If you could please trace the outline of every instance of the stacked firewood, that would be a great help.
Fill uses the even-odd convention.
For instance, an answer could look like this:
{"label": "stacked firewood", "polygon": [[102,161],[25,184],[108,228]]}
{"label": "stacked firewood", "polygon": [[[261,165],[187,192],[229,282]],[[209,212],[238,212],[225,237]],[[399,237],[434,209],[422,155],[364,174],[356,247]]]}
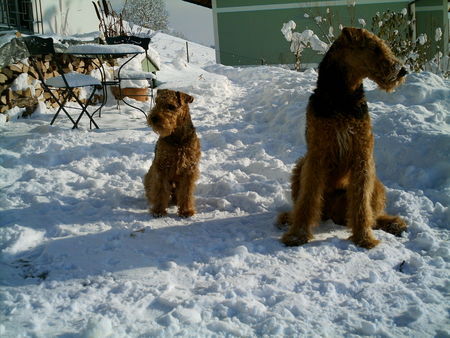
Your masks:
{"label": "stacked firewood", "polygon": [[[47,107],[57,107],[57,104],[51,94],[45,91],[41,85],[37,70],[32,65],[27,59],[28,62],[20,62],[3,67],[0,71],[0,114],[14,107],[19,107],[26,108],[24,115],[32,113],[38,105],[38,101],[42,101],[46,103]],[[95,67],[91,58],[79,58],[64,54],[55,56],[58,60],[53,60],[51,55],[43,56],[37,59],[37,63],[45,79],[60,75],[57,66],[56,61],[60,64],[64,73],[71,72],[76,72],[84,74],[89,74]],[[14,83],[21,74],[27,74],[27,83],[24,87],[23,80],[19,86]],[[96,94],[93,101],[94,105],[102,99],[101,95]],[[21,87],[27,89],[15,89],[15,87]],[[78,90],[75,90],[75,94],[78,95]],[[59,94],[54,92],[59,99]]]}

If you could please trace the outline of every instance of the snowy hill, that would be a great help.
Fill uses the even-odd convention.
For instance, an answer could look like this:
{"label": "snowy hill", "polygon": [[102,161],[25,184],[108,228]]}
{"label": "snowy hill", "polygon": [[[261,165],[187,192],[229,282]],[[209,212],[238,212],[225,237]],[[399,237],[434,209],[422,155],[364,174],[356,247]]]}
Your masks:
{"label": "snowy hill", "polygon": [[388,188],[388,212],[402,216],[409,222],[409,231],[399,238],[380,231],[374,231],[382,243],[372,250],[360,249],[347,240],[350,233],[344,228],[327,221],[315,229],[315,240],[301,247],[287,248],[278,241],[282,232],[273,226],[276,214],[290,206],[289,177],[294,163],[306,150],[304,135],[306,103],[318,77],[314,69],[299,73],[276,67],[235,68],[214,64],[214,50],[189,43],[190,63],[186,63],[185,41],[160,33],[152,38],[152,46],[160,55],[163,66],[158,76],[164,87],[184,91],[195,97],[190,112],[202,143],[201,175],[196,192],[198,214],[189,219],[178,218],[173,208],[167,218],[154,219],[148,212],[141,179],[150,166],[157,137],[146,125],[143,114],[110,104],[98,120],[100,130],[90,130],[86,119],[82,119],[82,129],[73,131],[61,117],[54,126],[48,125],[53,113],[41,110],[28,119],[17,119],[0,125],[0,337],[136,337],[309,336],[446,337],[450,335],[449,327],[450,191],[450,82],[429,73],[411,74],[404,85],[394,93],[383,93],[369,80],[365,84],[376,139],[375,152],[378,175]]}

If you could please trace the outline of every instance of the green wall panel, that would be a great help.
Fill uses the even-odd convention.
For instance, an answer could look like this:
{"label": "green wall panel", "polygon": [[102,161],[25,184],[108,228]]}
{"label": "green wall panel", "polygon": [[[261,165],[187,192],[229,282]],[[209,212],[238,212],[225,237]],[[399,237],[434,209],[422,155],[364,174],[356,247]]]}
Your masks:
{"label": "green wall panel", "polygon": [[445,4],[446,6],[447,2],[446,0],[415,0],[416,6],[439,6]]}
{"label": "green wall panel", "polygon": [[[314,17],[319,16],[331,19],[335,34],[339,34],[339,25],[361,27],[358,21],[359,18],[364,18],[366,22],[366,28],[371,29],[371,19],[376,12],[388,10],[401,11],[405,6],[404,1],[393,4],[375,4],[355,7],[343,6],[330,7],[331,18],[325,6],[308,9],[299,8],[295,9],[267,10],[261,11],[229,12],[217,14],[219,30],[220,62],[229,65],[245,65],[266,63],[271,64],[294,63],[294,56],[289,50],[290,43],[286,41],[281,32],[282,24],[292,19],[297,25],[296,31],[301,32],[306,29],[312,29],[323,41],[327,42],[321,31],[315,23]],[[323,56],[310,50],[305,50],[301,63],[318,63]],[[327,33],[328,31],[329,23],[322,26]],[[309,14],[310,18],[305,18],[305,13]]]}
{"label": "green wall panel", "polygon": [[318,0],[315,1],[313,0],[261,0],[217,0],[217,7],[220,8],[232,7],[249,6],[260,6],[278,4],[295,4],[305,2],[312,3],[320,1]]}
{"label": "green wall panel", "polygon": [[[311,7],[311,5],[317,7],[338,6],[342,6],[349,5],[353,0],[216,0],[216,5],[219,10],[223,9],[245,7],[254,6],[259,7],[277,5],[291,5],[290,7],[296,6],[300,7],[304,7],[306,6]],[[406,7],[411,0],[355,0],[358,7],[373,3],[377,3],[386,5],[386,1],[390,1],[387,6],[397,3],[403,3]],[[443,0],[424,0],[427,2],[432,2],[441,1]]]}

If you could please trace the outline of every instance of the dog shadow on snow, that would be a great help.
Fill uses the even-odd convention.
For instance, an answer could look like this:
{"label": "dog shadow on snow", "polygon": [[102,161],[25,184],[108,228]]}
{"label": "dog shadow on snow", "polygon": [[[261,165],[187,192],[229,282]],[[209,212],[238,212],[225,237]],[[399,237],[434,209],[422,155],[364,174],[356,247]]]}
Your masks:
{"label": "dog shadow on snow", "polygon": [[[88,233],[81,235],[52,238],[35,247],[27,249],[10,256],[4,255],[0,264],[5,274],[0,279],[0,285],[36,284],[46,280],[63,281],[73,279],[81,279],[108,273],[118,273],[129,270],[151,268],[164,271],[176,266],[192,267],[195,263],[206,265],[213,264],[229,257],[236,256],[245,261],[245,255],[257,254],[263,256],[272,256],[283,250],[294,254],[300,248],[286,248],[279,239],[283,231],[274,226],[276,212],[269,212],[221,219],[197,220],[198,216],[190,219],[179,218],[171,213],[168,217],[154,218],[146,212],[145,214],[148,220],[143,228],[119,227],[95,233]],[[318,238],[300,249],[322,245],[338,246],[346,250],[351,243],[341,236],[332,233],[344,229],[343,227],[325,222],[314,230]],[[331,231],[332,240],[320,236]]]}

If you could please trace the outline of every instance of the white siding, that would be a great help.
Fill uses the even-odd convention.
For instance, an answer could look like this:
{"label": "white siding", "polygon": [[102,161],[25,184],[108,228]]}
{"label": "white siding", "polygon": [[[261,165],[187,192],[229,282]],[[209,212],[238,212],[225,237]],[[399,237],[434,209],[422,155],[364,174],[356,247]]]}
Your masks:
{"label": "white siding", "polygon": [[[41,0],[44,34],[51,34],[72,35],[92,32],[98,30],[99,21],[96,15],[94,7],[91,0]],[[39,4],[39,1],[35,1],[35,3]]]}

